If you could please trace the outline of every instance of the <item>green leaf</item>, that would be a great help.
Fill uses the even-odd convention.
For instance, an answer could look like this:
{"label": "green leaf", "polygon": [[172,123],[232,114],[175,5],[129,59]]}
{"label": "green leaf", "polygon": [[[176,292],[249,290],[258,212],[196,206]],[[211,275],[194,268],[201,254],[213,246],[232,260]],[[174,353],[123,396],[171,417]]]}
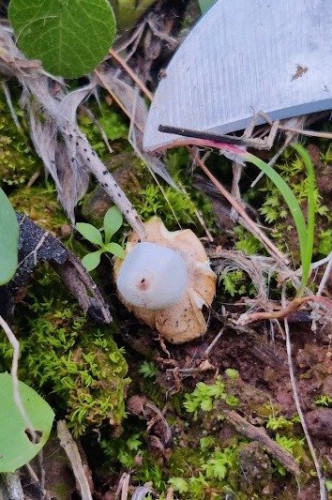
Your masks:
{"label": "green leaf", "polygon": [[125,254],[124,250],[119,244],[115,243],[109,243],[103,246],[103,251],[105,251],[114,255],[122,259],[124,258]]}
{"label": "green leaf", "polygon": [[99,246],[103,246],[103,241],[102,236],[99,230],[92,225],[88,223],[77,223],[76,226],[77,231],[86,239],[92,243],[93,243]]}
{"label": "green leaf", "polygon": [[307,223],[303,254],[301,254],[302,276],[301,289],[303,290],[307,284],[311,271],[310,269],[312,258],[314,242],[315,222],[315,216],[316,198],[317,194],[314,168],[308,152],[299,144],[292,144],[294,148],[301,157],[306,167],[307,173],[307,195],[308,199],[307,210]]}
{"label": "green leaf", "polygon": [[[254,164],[264,172],[276,186],[282,195],[291,213],[298,236],[302,266],[302,268],[306,261],[307,243],[307,226],[300,206],[294,194],[288,185],[280,175],[271,167],[265,162],[251,154],[247,153],[244,156],[247,161]],[[304,283],[304,279],[302,274],[302,288]]]}
{"label": "green leaf", "polygon": [[103,251],[99,250],[94,252],[89,253],[83,257],[82,262],[83,265],[86,269],[89,272],[93,270],[99,265],[102,252]]}
{"label": "green leaf", "polygon": [[332,490],[332,480],[325,480],[325,486],[328,492],[331,492]]}
{"label": "green leaf", "polygon": [[205,14],[212,6],[216,1],[217,0],[198,0],[198,1],[202,14]]}
{"label": "green leaf", "polygon": [[54,412],[45,400],[38,395],[35,391],[23,383],[19,381],[19,387],[22,400],[26,411],[35,430],[40,438],[39,443],[32,443],[26,432],[26,425],[14,401],[13,392],[12,379],[10,375],[3,372],[0,376],[0,399],[1,403],[0,420],[0,472],[13,472],[20,467],[28,463],[42,448],[48,439],[51,429],[54,416]]}
{"label": "green leaf", "polygon": [[156,0],[111,0],[116,16],[117,22],[120,29],[126,29],[134,27],[139,19],[143,14]]}
{"label": "green leaf", "polygon": [[301,257],[302,275],[301,285],[297,295],[301,295],[308,281],[310,274],[310,268],[313,250],[315,215],[316,197],[317,195],[314,168],[308,152],[299,144],[292,144],[294,148],[301,157],[306,167],[307,173],[307,180],[308,216],[306,224],[301,208],[294,194],[288,185],[280,175],[272,168],[268,164],[251,154],[245,154],[246,160],[254,164],[258,167],[266,174],[279,190],[288,206],[294,221],[298,237]]}
{"label": "green leaf", "polygon": [[109,208],[104,217],[104,227],[105,239],[105,243],[109,243],[112,237],[121,227],[123,222],[123,218],[122,214],[116,206],[112,206],[114,207]]}
{"label": "green leaf", "polygon": [[60,75],[66,78],[77,78],[92,71],[105,57],[115,38],[115,18],[108,0],[11,0],[9,7],[9,19],[16,35],[18,45],[27,57],[40,59],[45,70],[55,75]]}
{"label": "green leaf", "polygon": [[18,263],[18,249],[19,227],[15,213],[7,197],[0,187],[0,265],[0,285],[4,285],[5,283],[9,282],[15,273]]}

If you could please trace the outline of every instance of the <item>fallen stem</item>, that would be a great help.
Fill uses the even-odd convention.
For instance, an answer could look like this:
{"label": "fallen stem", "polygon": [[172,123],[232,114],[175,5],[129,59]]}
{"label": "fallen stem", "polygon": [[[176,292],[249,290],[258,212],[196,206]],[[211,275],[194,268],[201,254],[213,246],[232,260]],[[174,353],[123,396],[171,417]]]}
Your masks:
{"label": "fallen stem", "polygon": [[241,315],[236,324],[242,325],[246,325],[253,322],[257,321],[277,319],[282,319],[286,318],[289,314],[295,312],[302,305],[309,302],[317,302],[325,305],[332,309],[332,301],[324,297],[316,296],[308,296],[304,297],[298,297],[292,300],[287,306],[282,309],[275,311],[266,311],[258,312],[250,314],[244,313],[246,314]]}
{"label": "fallen stem", "polygon": [[19,387],[19,382],[17,373],[18,371],[18,363],[20,351],[19,343],[14,334],[7,323],[0,314],[0,325],[3,329],[13,349],[13,353],[11,369],[11,373],[13,389],[13,395],[15,404],[24,421],[27,428],[30,432],[32,437],[32,442],[34,443],[38,442],[38,439],[34,429],[31,421],[27,413],[22,400]]}

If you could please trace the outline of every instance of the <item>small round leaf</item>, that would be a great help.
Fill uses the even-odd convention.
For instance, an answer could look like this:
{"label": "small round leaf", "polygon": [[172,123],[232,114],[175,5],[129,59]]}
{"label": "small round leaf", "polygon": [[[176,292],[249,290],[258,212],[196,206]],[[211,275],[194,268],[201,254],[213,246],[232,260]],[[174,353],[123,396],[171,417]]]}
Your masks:
{"label": "small round leaf", "polygon": [[19,228],[15,213],[7,197],[0,187],[0,234],[2,235],[0,238],[0,286],[10,281],[16,270],[18,262],[18,248]]}
{"label": "small round leaf", "polygon": [[99,265],[102,251],[96,251],[88,254],[83,257],[82,262],[83,265],[86,269],[89,272],[93,270]]}
{"label": "small round leaf", "polygon": [[101,246],[103,245],[103,241],[102,236],[99,230],[92,225],[88,223],[77,223],[76,226],[77,231],[86,239],[92,243],[97,244],[95,245]]}
{"label": "small round leaf", "polygon": [[114,206],[110,208],[109,208],[106,213],[104,217],[104,223],[105,243],[109,243],[113,235],[118,231],[121,226],[123,222],[123,218],[122,214],[119,209],[115,206]]}
{"label": "small round leaf", "polygon": [[18,45],[27,57],[40,59],[45,70],[55,75],[60,75],[66,78],[77,78],[92,71],[105,57],[114,40],[116,27],[113,11],[107,0],[11,0],[9,7],[9,18],[17,39]]}
{"label": "small round leaf", "polygon": [[26,425],[14,401],[12,379],[10,375],[6,373],[0,373],[0,399],[1,403],[0,420],[0,472],[13,472],[20,467],[26,464],[42,449],[48,438],[51,430],[54,417],[54,412],[45,400],[38,395],[36,391],[21,382],[19,384],[20,393],[24,406],[36,433],[40,439],[38,443],[33,443],[29,437],[29,432],[27,432]]}
{"label": "small round leaf", "polygon": [[105,251],[114,255],[122,259],[124,258],[125,254],[124,250],[119,244],[111,242],[103,246],[103,251]]}

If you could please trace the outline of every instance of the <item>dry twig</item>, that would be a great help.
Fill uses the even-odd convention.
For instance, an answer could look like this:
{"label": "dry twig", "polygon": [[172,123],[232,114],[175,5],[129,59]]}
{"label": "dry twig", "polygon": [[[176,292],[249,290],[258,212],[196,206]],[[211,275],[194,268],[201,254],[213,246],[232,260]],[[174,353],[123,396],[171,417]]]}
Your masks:
{"label": "dry twig", "polygon": [[332,310],[332,301],[324,297],[312,296],[300,297],[294,299],[287,305],[281,309],[276,311],[268,311],[252,313],[246,313],[241,315],[237,322],[240,325],[245,325],[256,321],[276,319],[282,319],[286,318],[289,314],[294,312],[299,309],[300,306],[309,302],[317,302],[329,307]]}
{"label": "dry twig", "polygon": [[83,464],[78,448],[69,431],[64,420],[60,420],[57,424],[57,434],[61,445],[65,451],[69,460],[75,477],[79,486],[81,496],[83,500],[92,500],[92,495],[89,484],[88,480],[85,473]]}
{"label": "dry twig", "polygon": [[[285,317],[284,322],[284,328],[286,340],[286,346],[288,362],[289,372],[294,400],[297,412],[301,422],[302,427],[310,452],[311,456],[313,460],[319,483],[320,493],[320,500],[326,500],[327,498],[326,490],[325,486],[325,482],[315,450],[311,439],[301,407],[300,400],[294,370],[292,359],[292,349],[290,337],[289,327],[287,319]],[[282,291],[282,304],[285,309],[285,284]]]}

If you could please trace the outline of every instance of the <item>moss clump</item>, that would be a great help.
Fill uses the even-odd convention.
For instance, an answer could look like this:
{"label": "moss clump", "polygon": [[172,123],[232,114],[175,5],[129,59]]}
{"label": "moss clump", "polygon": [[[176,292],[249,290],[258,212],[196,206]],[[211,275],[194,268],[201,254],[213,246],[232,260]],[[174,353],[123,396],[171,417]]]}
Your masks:
{"label": "moss clump", "polygon": [[57,198],[55,190],[52,186],[48,187],[37,187],[26,188],[22,188],[16,191],[10,198],[12,205],[17,211],[26,215],[44,229],[49,231],[56,236],[59,236],[61,232],[61,227],[68,224],[68,220],[63,210],[57,201]]}
{"label": "moss clump", "polygon": [[[4,93],[0,91],[0,182],[11,186],[13,185],[17,186],[26,183],[36,170],[42,166],[40,161],[34,153],[27,138],[17,128],[14,122],[5,99]],[[22,111],[16,109],[17,116],[22,116]]]}
{"label": "moss clump", "polygon": [[[65,415],[74,435],[78,436],[84,433],[89,425],[99,426],[105,421],[113,425],[119,425],[124,415],[124,399],[127,385],[129,381],[126,377],[127,365],[122,352],[112,339],[112,327],[98,327],[87,320],[76,303],[70,301],[57,276],[46,268],[45,276],[39,279],[38,289],[28,295],[26,302],[21,304],[16,310],[18,321],[16,325],[16,334],[20,342],[21,354],[19,369],[20,379],[41,392],[61,418]],[[5,361],[3,368],[10,369],[11,351],[3,334],[0,343],[0,355]]]}

